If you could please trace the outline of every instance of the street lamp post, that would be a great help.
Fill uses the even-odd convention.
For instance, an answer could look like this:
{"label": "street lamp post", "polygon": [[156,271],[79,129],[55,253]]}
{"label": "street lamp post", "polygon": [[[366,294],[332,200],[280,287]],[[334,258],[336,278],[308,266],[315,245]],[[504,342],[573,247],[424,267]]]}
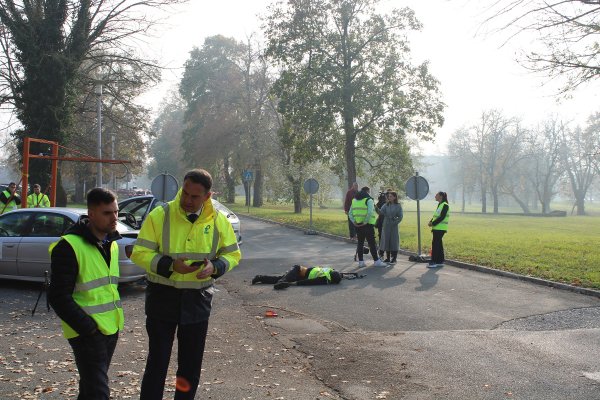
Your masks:
{"label": "street lamp post", "polygon": [[[97,97],[97,120],[98,132],[97,145],[98,159],[102,159],[102,83],[97,83],[95,89],[95,93]],[[97,166],[97,187],[102,187],[102,163],[98,161]]]}

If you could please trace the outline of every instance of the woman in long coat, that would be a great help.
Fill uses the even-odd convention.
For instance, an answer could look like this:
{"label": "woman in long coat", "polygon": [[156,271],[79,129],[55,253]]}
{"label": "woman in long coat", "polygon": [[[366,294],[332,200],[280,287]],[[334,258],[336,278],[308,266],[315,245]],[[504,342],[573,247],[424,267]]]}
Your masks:
{"label": "woman in long coat", "polygon": [[380,251],[385,251],[386,257],[385,262],[395,264],[399,248],[399,244],[400,240],[398,226],[403,218],[403,211],[401,206],[398,201],[398,197],[397,192],[391,191],[387,193],[387,203],[381,208],[380,213],[383,217],[383,221],[382,234],[380,242]]}

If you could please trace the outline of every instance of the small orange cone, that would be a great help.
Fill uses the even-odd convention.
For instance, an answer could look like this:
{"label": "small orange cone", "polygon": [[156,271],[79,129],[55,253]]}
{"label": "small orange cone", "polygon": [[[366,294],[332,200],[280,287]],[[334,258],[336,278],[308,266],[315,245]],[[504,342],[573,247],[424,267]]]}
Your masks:
{"label": "small orange cone", "polygon": [[277,317],[278,315],[275,311],[271,310],[267,310],[265,313],[265,317]]}

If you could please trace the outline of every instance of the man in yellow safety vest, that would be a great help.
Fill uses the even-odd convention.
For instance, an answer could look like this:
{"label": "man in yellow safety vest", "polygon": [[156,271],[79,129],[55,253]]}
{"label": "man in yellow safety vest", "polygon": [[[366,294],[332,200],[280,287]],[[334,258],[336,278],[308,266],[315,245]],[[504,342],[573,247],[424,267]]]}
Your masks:
{"label": "man in yellow safety vest", "polygon": [[185,174],[182,188],[174,199],[163,206],[155,208],[148,216],[141,228],[132,255],[132,260],[147,271],[146,306],[146,327],[149,339],[149,349],[145,371],[142,382],[140,400],[162,400],[175,333],[178,341],[178,362],[175,399],[181,400],[194,399],[199,382],[213,294],[213,284],[215,280],[238,265],[241,255],[233,228],[225,216],[214,208],[211,199],[212,177],[206,170],[196,169]]}
{"label": "man in yellow safety vest", "polygon": [[48,294],[49,302],[61,320],[64,335],[73,349],[75,361],[79,374],[79,399],[97,399],[108,400],[110,396],[107,374],[117,342],[119,333],[124,327],[124,317],[118,290],[119,268],[119,248],[115,241],[121,238],[116,230],[118,210],[116,196],[110,191],[100,188],[90,190],[87,196],[88,217],[82,219],[65,233],[59,241],[52,244],[49,249],[51,256],[51,278]]}
{"label": "man in yellow safety vest", "polygon": [[282,275],[256,275],[252,281],[253,285],[258,283],[267,284],[274,284],[274,289],[279,290],[287,288],[292,284],[299,286],[311,285],[339,284],[342,278],[342,274],[330,267],[315,266],[309,267],[298,265],[294,265],[289,271]]}
{"label": "man in yellow safety vest", "polygon": [[15,182],[10,182],[8,186],[7,190],[2,191],[0,194],[0,214],[15,210],[17,209],[17,206],[21,204],[21,200],[20,196],[16,192],[17,186]]}
{"label": "man in yellow safety vest", "polygon": [[352,223],[356,226],[356,230],[358,239],[357,245],[358,267],[365,267],[366,263],[363,260],[363,249],[365,238],[369,245],[370,252],[373,258],[374,262],[373,266],[378,267],[385,267],[389,266],[378,257],[377,245],[376,245],[374,228],[377,220],[377,212],[374,206],[374,201],[370,194],[370,187],[364,187],[355,195],[350,208],[349,217]]}
{"label": "man in yellow safety vest", "polygon": [[49,199],[47,195],[41,192],[41,188],[39,184],[34,184],[33,187],[34,192],[27,197],[27,208],[46,208],[50,207],[50,203]]}

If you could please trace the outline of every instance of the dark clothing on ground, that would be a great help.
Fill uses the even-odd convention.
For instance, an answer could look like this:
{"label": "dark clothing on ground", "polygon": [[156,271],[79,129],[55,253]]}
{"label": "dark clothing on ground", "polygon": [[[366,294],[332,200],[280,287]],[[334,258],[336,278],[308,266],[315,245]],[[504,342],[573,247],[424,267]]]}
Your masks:
{"label": "dark clothing on ground", "polygon": [[208,319],[201,322],[189,324],[179,324],[173,321],[167,321],[148,316],[146,322],[149,341],[149,353],[141,388],[140,400],[162,400],[175,333],[177,333],[178,347],[178,368],[176,372],[177,377],[185,379],[189,384],[189,392],[176,390],[174,400],[190,400],[194,399],[200,379],[201,368],[205,345],[205,341],[208,327]]}
{"label": "dark clothing on ground", "polygon": [[369,245],[370,252],[372,256],[374,261],[378,260],[377,246],[375,238],[374,226],[370,224],[366,224],[361,226],[356,227],[358,239],[357,246],[357,253],[359,261],[363,261],[363,249],[365,238]]}
{"label": "dark clothing on ground", "polygon": [[108,371],[111,361],[118,339],[118,333],[111,335],[104,335],[97,331],[94,335],[79,336],[68,340],[73,350],[76,365],[80,376],[78,400],[108,400],[110,397]]}
{"label": "dark clothing on ground", "polygon": [[253,280],[254,283],[273,284],[280,282],[296,282],[297,286],[308,285],[324,285],[329,283],[327,277],[323,276],[311,279],[307,279],[312,269],[312,267],[307,268],[303,277],[301,273],[301,266],[295,264],[289,271],[282,275],[257,275]]}
{"label": "dark clothing on ground", "polygon": [[[66,240],[60,240],[53,250],[51,256],[51,271],[50,284],[48,290],[48,301],[60,319],[64,321],[80,335],[90,335],[96,331],[97,325],[93,318],[86,313],[74,300],[72,295],[74,291],[77,277],[79,273],[79,266],[73,248]],[[110,263],[110,249],[112,241],[122,238],[117,231],[109,235],[105,241],[100,241],[90,230],[84,217],[64,234],[74,234],[82,237],[98,249],[106,262],[105,268],[109,269]]]}
{"label": "dark clothing on ground", "polygon": [[444,264],[445,258],[442,238],[446,232],[442,230],[432,230],[433,237],[432,242],[432,255],[431,260],[433,264]]}

